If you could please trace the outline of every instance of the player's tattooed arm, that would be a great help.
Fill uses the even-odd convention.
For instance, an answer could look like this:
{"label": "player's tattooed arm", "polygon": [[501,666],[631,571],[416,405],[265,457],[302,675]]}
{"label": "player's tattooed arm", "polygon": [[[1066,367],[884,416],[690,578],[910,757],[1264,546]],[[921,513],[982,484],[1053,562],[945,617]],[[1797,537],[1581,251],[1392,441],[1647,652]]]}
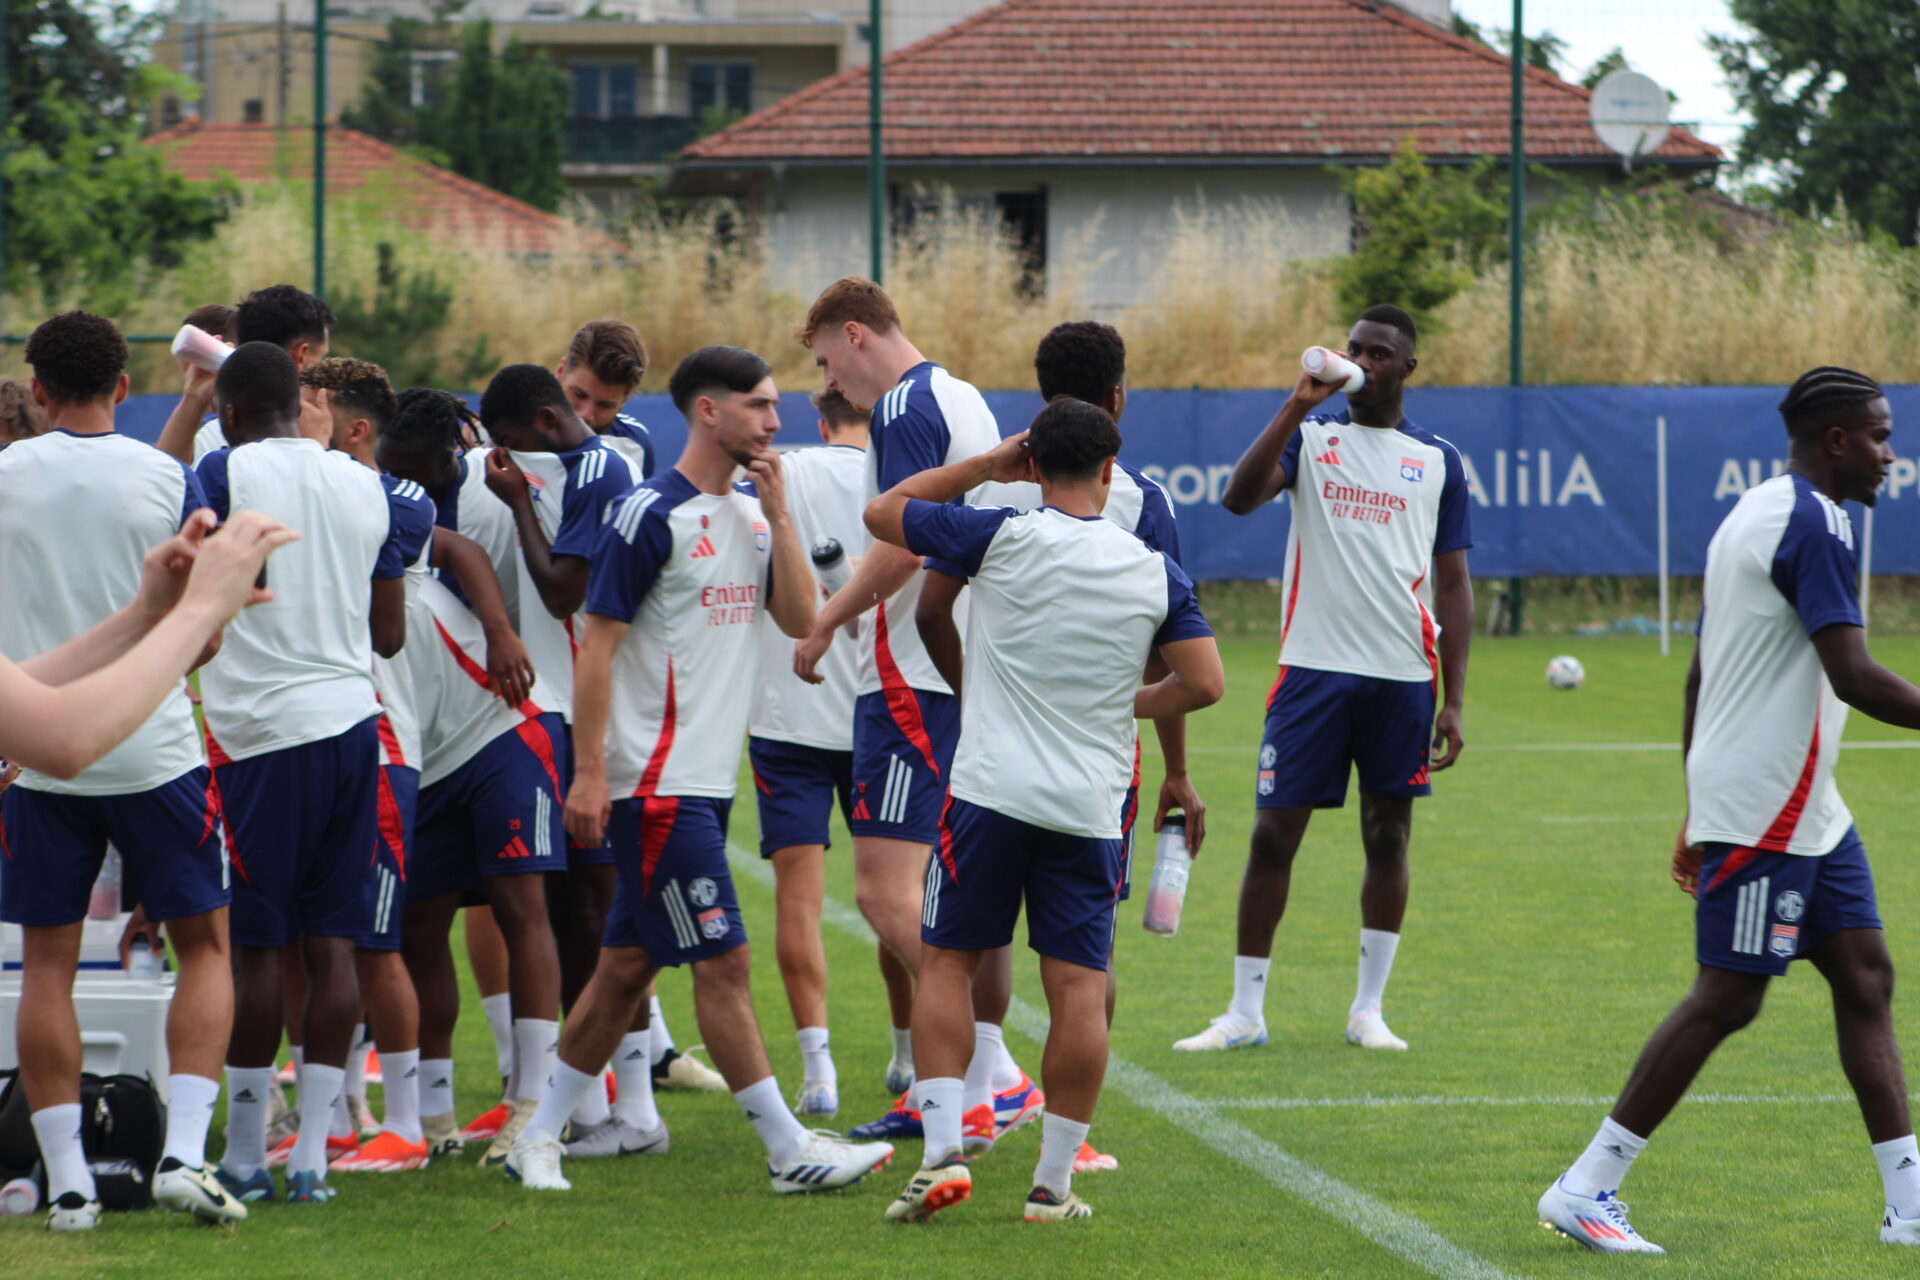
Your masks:
{"label": "player's tattooed arm", "polygon": [[491,689],[509,705],[517,707],[528,698],[535,676],[527,651],[514,630],[492,560],[477,543],[453,531],[441,527],[435,530],[431,551],[433,567],[451,572],[472,604],[474,613],[482,626],[486,643],[486,663]]}
{"label": "player's tattooed arm", "polygon": [[953,616],[954,606],[965,584],[964,580],[930,567],[926,572],[916,610],[916,624],[922,643],[940,676],[956,692],[960,690],[963,665],[963,643]]}
{"label": "player's tattooed arm", "polygon": [[1303,373],[1286,402],[1236,463],[1222,495],[1222,506],[1235,515],[1251,514],[1273,500],[1291,479],[1280,462],[1290,440],[1310,413],[1328,400],[1339,388],[1333,384],[1320,383]]}
{"label": "player's tattooed arm", "polygon": [[1435,770],[1447,768],[1456,762],[1464,747],[1462,720],[1468,661],[1474,617],[1474,598],[1465,549],[1446,552],[1434,558],[1434,610],[1441,629],[1439,644],[1444,701],[1436,720],[1430,767]]}

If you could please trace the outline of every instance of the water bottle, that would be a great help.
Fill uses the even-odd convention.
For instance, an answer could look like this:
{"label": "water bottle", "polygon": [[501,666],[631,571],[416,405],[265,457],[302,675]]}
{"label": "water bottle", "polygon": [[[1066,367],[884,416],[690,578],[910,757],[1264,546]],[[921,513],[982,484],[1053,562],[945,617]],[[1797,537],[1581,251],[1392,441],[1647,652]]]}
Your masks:
{"label": "water bottle", "polygon": [[109,845],[90,896],[87,918],[97,920],[115,920],[121,915],[122,863],[117,849]]}
{"label": "water bottle", "polygon": [[1322,383],[1339,384],[1341,390],[1348,393],[1358,391],[1365,383],[1365,373],[1359,366],[1340,353],[1318,346],[1307,348],[1301,358],[1302,368],[1313,379]]}
{"label": "water bottle", "polygon": [[162,965],[159,957],[145,933],[136,936],[130,943],[126,973],[129,979],[145,981],[158,981],[162,975]]}
{"label": "water bottle", "polygon": [[1166,816],[1158,837],[1155,859],[1147,892],[1142,923],[1146,931],[1164,936],[1173,936],[1177,931],[1193,859],[1187,847],[1185,815],[1174,811]]}
{"label": "water bottle", "polygon": [[813,544],[810,554],[815,573],[829,596],[836,593],[850,580],[851,571],[845,551],[838,540],[829,536],[820,538]]}
{"label": "water bottle", "polygon": [[17,1177],[0,1187],[0,1215],[26,1217],[36,1212],[40,1204],[40,1194],[38,1185],[33,1179],[26,1177]]}

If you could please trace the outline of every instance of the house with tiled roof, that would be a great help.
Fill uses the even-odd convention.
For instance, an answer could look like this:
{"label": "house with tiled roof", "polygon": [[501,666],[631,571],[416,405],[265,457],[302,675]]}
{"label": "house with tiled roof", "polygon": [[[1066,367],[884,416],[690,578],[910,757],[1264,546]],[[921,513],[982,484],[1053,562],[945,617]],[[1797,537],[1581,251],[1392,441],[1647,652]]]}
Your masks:
{"label": "house with tiled roof", "polygon": [[[475,248],[519,255],[620,252],[618,242],[441,167],[411,156],[354,129],[327,127],[326,172],[329,190],[345,196],[375,187],[396,224]],[[170,168],[194,180],[227,173],[243,186],[282,179],[303,180],[312,174],[313,130],[309,127],[187,121],[146,138],[146,144],[161,149]]]}
{"label": "house with tiled roof", "polygon": [[[1409,136],[1429,163],[1450,164],[1509,154],[1510,64],[1504,55],[1453,33],[1447,0],[1004,0],[884,59],[883,125],[895,227],[913,216],[935,190],[1002,215],[1042,263],[1073,243],[1103,265],[1086,287],[1094,304],[1125,304],[1147,286],[1155,245],[1185,209],[1223,209],[1250,202],[1284,209],[1299,256],[1326,256],[1352,247],[1352,217],[1336,169],[1384,162]],[[797,292],[867,263],[868,75],[863,65],[822,81],[684,149],[674,187],[687,194],[726,194],[741,198],[767,231],[775,268]],[[1525,72],[1526,159],[1593,183],[1615,179],[1623,167],[1590,126],[1590,93],[1543,70]],[[1636,165],[1682,173],[1713,169],[1721,152],[1680,128]]]}

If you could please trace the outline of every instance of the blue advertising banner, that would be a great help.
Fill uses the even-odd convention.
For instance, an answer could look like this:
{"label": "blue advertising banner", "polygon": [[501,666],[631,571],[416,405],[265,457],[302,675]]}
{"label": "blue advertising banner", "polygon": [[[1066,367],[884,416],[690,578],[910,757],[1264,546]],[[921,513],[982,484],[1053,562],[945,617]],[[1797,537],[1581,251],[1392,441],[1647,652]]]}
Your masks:
{"label": "blue advertising banner", "polygon": [[[1787,440],[1776,410],[1781,388],[1661,388],[1555,387],[1424,389],[1410,391],[1406,409],[1414,421],[1454,443],[1466,464],[1476,543],[1469,557],[1475,576],[1652,575],[1658,571],[1657,421],[1666,420],[1671,573],[1698,575],[1713,531],[1741,492],[1785,468]],[[1175,505],[1188,572],[1199,580],[1280,578],[1290,512],[1284,499],[1249,517],[1233,517],[1218,502],[1234,462],[1283,401],[1279,391],[1138,391],[1129,396],[1123,427],[1126,460],[1164,484]],[[1920,386],[1888,388],[1895,419],[1895,461],[1875,515],[1873,569],[1883,573],[1920,573],[1920,444],[1910,445],[1904,423],[1920,423]],[[671,462],[685,438],[684,423],[665,395],[642,395],[628,409],[655,433],[662,466]],[[122,431],[154,440],[175,401],[165,396],[131,397],[120,413]],[[781,445],[802,445],[818,440],[814,415],[803,393],[783,396]],[[1041,406],[1036,393],[1000,392],[986,394],[1004,432],[1023,428]]]}

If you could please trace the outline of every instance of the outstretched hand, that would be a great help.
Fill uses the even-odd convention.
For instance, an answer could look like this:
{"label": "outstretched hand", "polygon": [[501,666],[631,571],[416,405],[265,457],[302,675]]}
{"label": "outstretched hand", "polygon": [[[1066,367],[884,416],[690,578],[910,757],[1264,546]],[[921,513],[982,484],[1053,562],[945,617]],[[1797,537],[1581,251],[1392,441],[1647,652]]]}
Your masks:
{"label": "outstretched hand", "polygon": [[135,604],[149,624],[156,622],[173,609],[186,589],[192,569],[203,541],[217,526],[217,518],[211,509],[202,508],[190,513],[175,536],[149,550],[143,560],[142,577]]}
{"label": "outstretched hand", "polygon": [[205,606],[223,626],[245,607],[273,600],[272,592],[261,583],[267,559],[277,549],[299,539],[301,535],[257,510],[242,510],[214,532],[201,537],[193,554],[191,571],[181,600]]}

